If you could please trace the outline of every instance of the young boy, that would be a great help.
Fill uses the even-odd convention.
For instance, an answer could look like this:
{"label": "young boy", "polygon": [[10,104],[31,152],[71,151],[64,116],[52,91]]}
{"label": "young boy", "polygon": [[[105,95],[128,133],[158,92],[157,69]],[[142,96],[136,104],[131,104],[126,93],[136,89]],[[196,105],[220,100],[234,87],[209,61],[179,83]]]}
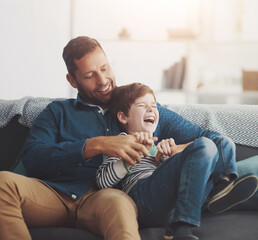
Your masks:
{"label": "young boy", "polygon": [[205,195],[209,191],[207,186],[211,183],[215,183],[207,206],[210,211],[216,213],[224,212],[233,206],[250,198],[257,189],[257,177],[249,175],[237,180],[236,168],[233,143],[227,138],[219,135],[212,140],[206,137],[202,136],[187,143],[177,145],[172,138],[164,139],[155,146],[153,142],[158,140],[153,135],[159,123],[159,112],[153,91],[145,85],[136,83],[114,88],[111,103],[110,110],[117,118],[120,123],[122,134],[133,134],[139,142],[145,145],[149,150],[149,156],[142,156],[141,161],[129,164],[123,159],[110,156],[104,156],[104,161],[97,171],[96,180],[99,188],[115,187],[121,189],[134,199],[139,213],[139,223],[145,227],[167,227],[164,239],[183,240],[190,240],[199,239],[192,232],[191,227],[200,225],[201,210],[205,200]]}

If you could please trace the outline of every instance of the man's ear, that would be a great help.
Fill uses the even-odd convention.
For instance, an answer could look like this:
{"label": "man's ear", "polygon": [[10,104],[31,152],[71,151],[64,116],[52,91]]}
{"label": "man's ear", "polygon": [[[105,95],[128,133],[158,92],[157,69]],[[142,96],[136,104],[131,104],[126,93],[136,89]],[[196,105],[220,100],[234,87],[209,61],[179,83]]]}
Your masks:
{"label": "man's ear", "polygon": [[117,117],[120,123],[121,122],[123,124],[127,124],[127,118],[123,112],[119,111],[117,114]]}
{"label": "man's ear", "polygon": [[67,81],[69,82],[72,87],[77,89],[77,83],[73,76],[72,76],[69,74],[67,74],[66,77]]}

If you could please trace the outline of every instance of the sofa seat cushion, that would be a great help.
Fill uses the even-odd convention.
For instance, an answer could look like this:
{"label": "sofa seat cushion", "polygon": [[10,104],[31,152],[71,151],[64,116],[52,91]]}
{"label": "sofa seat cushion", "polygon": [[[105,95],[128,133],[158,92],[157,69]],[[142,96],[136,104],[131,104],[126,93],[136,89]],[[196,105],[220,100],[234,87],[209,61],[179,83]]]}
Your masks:
{"label": "sofa seat cushion", "polygon": [[[193,232],[201,239],[204,240],[253,240],[257,239],[258,233],[257,223],[258,217],[258,212],[254,211],[229,211],[223,214],[213,215],[207,212],[202,217],[201,227],[197,228],[194,228]],[[103,238],[95,235],[84,230],[79,229],[63,228],[31,228],[30,231],[33,240],[46,240],[44,239],[53,240],[59,239],[66,240],[103,240]],[[163,239],[165,229],[161,228],[146,228],[140,230],[141,240],[158,240]]]}

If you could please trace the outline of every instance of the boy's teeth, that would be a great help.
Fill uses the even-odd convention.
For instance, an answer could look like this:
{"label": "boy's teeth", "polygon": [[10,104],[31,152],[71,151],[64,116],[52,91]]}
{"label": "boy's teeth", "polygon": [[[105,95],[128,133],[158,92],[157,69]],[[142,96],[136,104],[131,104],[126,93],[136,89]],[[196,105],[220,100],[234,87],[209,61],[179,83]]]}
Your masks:
{"label": "boy's teeth", "polygon": [[148,117],[143,121],[147,121],[153,123],[154,123],[154,117]]}

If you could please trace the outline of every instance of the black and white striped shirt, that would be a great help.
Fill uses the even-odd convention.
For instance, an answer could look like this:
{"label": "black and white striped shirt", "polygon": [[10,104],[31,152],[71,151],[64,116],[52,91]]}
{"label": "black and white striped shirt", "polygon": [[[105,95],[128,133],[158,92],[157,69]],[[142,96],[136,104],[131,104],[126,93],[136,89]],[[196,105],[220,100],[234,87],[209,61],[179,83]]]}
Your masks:
{"label": "black and white striped shirt", "polygon": [[154,157],[148,156],[146,158],[142,157],[141,162],[132,167],[132,172],[128,173],[123,164],[122,159],[113,157],[104,156],[104,161],[97,171],[96,180],[97,184],[100,189],[105,188],[109,188],[117,186],[120,189],[128,193],[132,187],[136,184],[137,180],[141,178],[145,178],[151,175],[156,168],[156,163],[155,165]]}
{"label": "black and white striped shirt", "polygon": [[128,173],[124,166],[122,159],[115,157],[111,157],[104,155],[104,159],[102,164],[97,171],[96,176],[96,183],[100,189],[104,188],[108,188],[117,187],[122,190],[128,193],[138,180],[144,178],[149,177],[154,171],[157,167],[154,156],[141,157],[141,162],[132,167],[132,172]]}

